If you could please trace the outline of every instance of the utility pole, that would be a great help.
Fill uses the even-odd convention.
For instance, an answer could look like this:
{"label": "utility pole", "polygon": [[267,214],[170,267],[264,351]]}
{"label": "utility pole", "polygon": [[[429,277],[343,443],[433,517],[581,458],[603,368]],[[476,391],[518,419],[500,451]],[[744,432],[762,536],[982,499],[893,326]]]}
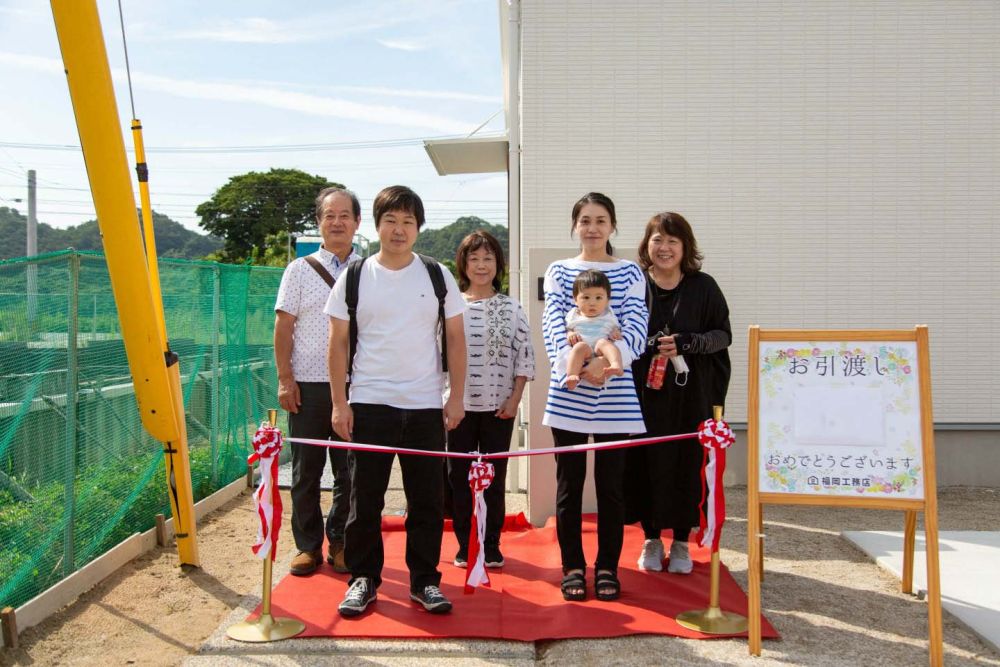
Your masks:
{"label": "utility pole", "polygon": [[[26,233],[26,256],[32,257],[38,254],[37,239],[36,194],[36,170],[28,170],[28,209]],[[30,326],[33,330],[37,307],[37,266],[30,262],[27,266],[26,282],[27,300],[27,318]]]}

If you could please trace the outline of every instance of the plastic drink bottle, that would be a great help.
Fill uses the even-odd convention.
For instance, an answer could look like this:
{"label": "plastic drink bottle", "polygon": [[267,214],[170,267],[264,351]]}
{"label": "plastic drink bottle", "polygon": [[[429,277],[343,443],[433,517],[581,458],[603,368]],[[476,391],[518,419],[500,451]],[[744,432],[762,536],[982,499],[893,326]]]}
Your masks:
{"label": "plastic drink bottle", "polygon": [[661,354],[657,354],[653,358],[650,364],[646,380],[646,387],[653,389],[661,389],[665,378],[667,361],[666,357]]}

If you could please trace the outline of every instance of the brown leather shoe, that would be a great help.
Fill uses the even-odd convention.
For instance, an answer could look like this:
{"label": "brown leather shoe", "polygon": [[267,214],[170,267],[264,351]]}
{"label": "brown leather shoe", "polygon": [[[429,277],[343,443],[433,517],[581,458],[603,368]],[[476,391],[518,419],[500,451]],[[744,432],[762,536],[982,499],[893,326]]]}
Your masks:
{"label": "brown leather shoe", "polygon": [[335,572],[340,573],[348,573],[349,571],[346,565],[344,554],[344,542],[339,540],[329,542],[327,557],[327,563],[331,564]]}
{"label": "brown leather shoe", "polygon": [[311,574],[317,570],[322,561],[322,556],[320,551],[312,552],[300,551],[292,560],[290,566],[290,574],[298,576],[303,576]]}

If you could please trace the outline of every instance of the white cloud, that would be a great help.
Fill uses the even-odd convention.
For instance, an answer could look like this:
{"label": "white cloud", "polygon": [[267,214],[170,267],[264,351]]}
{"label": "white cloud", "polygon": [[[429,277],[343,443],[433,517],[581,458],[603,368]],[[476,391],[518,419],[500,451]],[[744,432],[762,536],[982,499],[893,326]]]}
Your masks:
{"label": "white cloud", "polygon": [[54,59],[15,53],[0,52],[0,63],[6,63],[24,69],[31,69],[37,71],[41,71],[52,74],[62,74],[64,70],[62,62],[58,60]]}
{"label": "white cloud", "polygon": [[204,40],[226,42],[269,44],[285,44],[314,39],[314,35],[305,34],[287,22],[283,24],[264,18],[250,17],[236,20],[227,20],[215,25],[185,30],[174,33],[172,37],[176,39]]}
{"label": "white cloud", "polygon": [[[195,40],[254,43],[303,43],[342,37],[346,35],[364,33],[431,20],[436,16],[452,11],[457,3],[451,1],[427,4],[426,0],[384,0],[378,3],[362,2],[341,2],[335,11],[280,20],[258,17],[239,19],[208,19],[193,27],[167,32],[160,26],[155,28],[157,32],[143,30],[142,38],[152,40]],[[399,40],[387,40],[401,45],[388,47],[406,50],[418,50],[416,43]]]}
{"label": "white cloud", "polygon": [[230,102],[241,102],[311,114],[386,125],[427,129],[446,134],[456,134],[471,131],[473,124],[443,116],[390,106],[365,104],[334,98],[263,87],[224,83],[210,83],[180,80],[145,74],[133,74],[133,81],[138,85],[169,94],[198,99],[207,99]]}
{"label": "white cloud", "polygon": [[411,52],[420,51],[426,49],[426,44],[413,40],[391,39],[377,39],[376,41],[381,45],[386,48]]}
{"label": "white cloud", "polygon": [[[367,104],[329,97],[291,91],[262,85],[207,82],[185,80],[133,72],[132,79],[134,85],[159,92],[186,98],[246,103],[309,114],[391,126],[417,128],[443,134],[462,134],[474,130],[475,124],[445,116],[392,106]],[[60,60],[14,53],[0,52],[0,62],[23,68],[59,75],[64,68]],[[113,75],[118,81],[125,81],[125,71],[114,70]]]}
{"label": "white cloud", "polygon": [[452,90],[406,89],[378,86],[334,85],[281,81],[265,79],[230,79],[230,83],[239,83],[245,85],[264,86],[286,90],[294,89],[341,93],[347,93],[377,97],[447,100],[495,105],[500,104],[503,100],[502,95],[485,95]]}
{"label": "white cloud", "polygon": [[399,89],[383,87],[343,85],[339,86],[331,86],[330,89],[345,92],[351,92],[369,95],[390,96],[413,98],[436,99],[495,104],[501,103],[503,98],[499,95],[492,96],[467,93],[456,91],[447,91],[416,89]]}
{"label": "white cloud", "polygon": [[46,18],[51,21],[51,13],[47,11],[47,4],[44,11],[35,11],[33,7],[22,7],[0,6],[0,14],[21,18],[25,18],[31,20],[35,20],[41,18]]}

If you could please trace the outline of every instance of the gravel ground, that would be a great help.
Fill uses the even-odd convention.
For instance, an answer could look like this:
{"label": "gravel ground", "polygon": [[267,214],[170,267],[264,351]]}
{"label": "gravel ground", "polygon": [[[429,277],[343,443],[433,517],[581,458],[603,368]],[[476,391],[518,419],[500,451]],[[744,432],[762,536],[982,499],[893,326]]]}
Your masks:
{"label": "gravel ground", "polygon": [[[745,640],[698,641],[656,636],[638,636],[605,640],[568,640],[537,643],[534,648],[535,663],[595,665],[621,664],[872,665],[926,665],[926,604],[899,592],[899,583],[840,536],[842,530],[902,530],[902,512],[773,506],[765,510],[766,550],[763,608],[782,636],[780,641],[765,641],[761,658],[750,658]],[[160,548],[141,556],[47,621],[22,633],[18,650],[0,649],[0,665],[177,665],[193,654],[260,581],[260,562],[246,557],[247,536],[256,531],[251,497],[245,493],[205,519],[199,531],[202,568],[182,572],[173,549]],[[939,493],[940,530],[1000,530],[1000,489],[952,488]],[[376,647],[368,655],[305,657],[287,656],[254,663],[290,665],[369,662],[373,664],[498,664],[506,661],[476,652],[475,644],[458,642],[458,655],[417,651],[402,653],[390,641],[383,656]],[[739,583],[746,589],[746,553],[745,488],[727,489],[730,517],[723,535],[721,557]],[[948,665],[1000,665],[1000,655],[945,612],[944,619],[945,660]],[[404,503],[396,475],[387,496],[387,512],[398,512]],[[288,496],[279,560],[287,562],[293,548],[288,531]],[[524,509],[525,496],[508,494],[508,511]],[[219,664],[239,664],[243,659]]]}

